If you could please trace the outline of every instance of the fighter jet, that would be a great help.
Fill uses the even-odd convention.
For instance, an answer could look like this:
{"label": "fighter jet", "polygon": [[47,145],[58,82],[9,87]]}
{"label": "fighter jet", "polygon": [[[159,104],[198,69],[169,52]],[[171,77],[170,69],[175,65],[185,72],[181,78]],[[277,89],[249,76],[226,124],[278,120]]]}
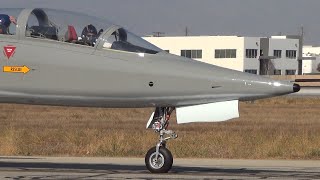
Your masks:
{"label": "fighter jet", "polygon": [[166,173],[171,169],[173,162],[173,156],[166,146],[168,140],[177,138],[177,134],[169,128],[169,120],[172,112],[176,110],[177,124],[197,122],[215,122],[224,121],[239,117],[238,105],[239,101],[249,101],[297,92],[301,89],[299,85],[284,81],[279,81],[259,76],[227,69],[170,54],[151,44],[122,27],[96,17],[70,12],[48,9],[34,8],[36,9],[0,9],[0,46],[3,50],[0,59],[2,71],[0,73],[0,103],[88,107],[123,108],[139,108],[154,107],[155,111],[151,115],[146,127],[154,130],[160,136],[157,144],[146,153],[145,162],[147,169],[153,173]]}

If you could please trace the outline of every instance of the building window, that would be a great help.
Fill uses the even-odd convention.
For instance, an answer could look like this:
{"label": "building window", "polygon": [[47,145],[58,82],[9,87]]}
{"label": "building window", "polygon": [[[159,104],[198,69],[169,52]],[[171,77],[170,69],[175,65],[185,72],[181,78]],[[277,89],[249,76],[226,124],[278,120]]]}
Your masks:
{"label": "building window", "polygon": [[277,58],[281,58],[282,56],[282,50],[274,50],[274,56]]}
{"label": "building window", "polygon": [[185,49],[186,55],[185,57],[191,58],[191,50],[186,50]]}
{"label": "building window", "polygon": [[164,50],[165,52],[170,53],[170,50]]}
{"label": "building window", "polygon": [[193,50],[191,51],[192,57],[192,58],[197,59],[201,59],[202,57],[202,50]]}
{"label": "building window", "polygon": [[246,58],[257,58],[257,54],[258,50],[256,49],[246,49]]}
{"label": "building window", "polygon": [[274,75],[282,75],[282,74],[281,70],[277,69],[274,70]]}
{"label": "building window", "polygon": [[297,56],[297,51],[295,50],[286,50],[286,57],[290,59],[295,59]]}
{"label": "building window", "polygon": [[202,50],[181,50],[181,56],[189,58],[197,59],[201,59],[202,57]]}
{"label": "building window", "polygon": [[215,52],[215,58],[236,58],[237,54],[236,56],[236,49],[216,49]]}
{"label": "building window", "polygon": [[248,73],[253,74],[257,74],[257,70],[255,69],[246,69],[245,72]]}
{"label": "building window", "polygon": [[286,70],[286,75],[295,75],[296,74],[296,70]]}
{"label": "building window", "polygon": [[186,53],[185,50],[181,50],[181,55],[182,57],[186,57]]}
{"label": "building window", "polygon": [[226,54],[225,50],[217,49],[215,51],[215,58],[226,58]]}

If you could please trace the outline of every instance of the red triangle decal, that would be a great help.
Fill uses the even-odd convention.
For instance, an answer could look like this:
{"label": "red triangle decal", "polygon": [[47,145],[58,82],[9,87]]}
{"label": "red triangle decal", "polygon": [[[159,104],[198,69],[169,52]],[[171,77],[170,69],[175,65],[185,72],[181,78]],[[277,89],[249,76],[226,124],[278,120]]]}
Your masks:
{"label": "red triangle decal", "polygon": [[16,47],[15,46],[7,45],[9,46],[4,46],[4,52],[7,58],[10,59],[13,55],[15,53]]}

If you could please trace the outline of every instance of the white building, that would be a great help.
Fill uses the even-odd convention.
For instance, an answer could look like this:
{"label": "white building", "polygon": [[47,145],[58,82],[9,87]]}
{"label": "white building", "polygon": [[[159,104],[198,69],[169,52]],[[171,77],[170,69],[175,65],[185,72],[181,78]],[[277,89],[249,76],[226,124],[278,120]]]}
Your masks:
{"label": "white building", "polygon": [[270,38],[254,37],[222,36],[182,36],[178,37],[145,37],[146,40],[165,50],[166,50],[173,54],[188,57],[200,61],[231,69],[257,74],[283,74],[281,75],[290,74],[298,74],[299,39],[289,39],[285,37],[274,37]]}
{"label": "white building", "polygon": [[307,74],[320,73],[320,47],[318,46],[303,46],[303,56],[305,60],[303,62],[303,70],[304,74]]}
{"label": "white building", "polygon": [[300,52],[300,44],[299,46],[300,40],[298,39],[290,39],[285,36],[272,36],[269,40],[269,56],[273,56],[274,57],[271,61],[274,66],[274,74],[277,75],[283,75],[298,74],[299,70],[299,61],[298,63]]}

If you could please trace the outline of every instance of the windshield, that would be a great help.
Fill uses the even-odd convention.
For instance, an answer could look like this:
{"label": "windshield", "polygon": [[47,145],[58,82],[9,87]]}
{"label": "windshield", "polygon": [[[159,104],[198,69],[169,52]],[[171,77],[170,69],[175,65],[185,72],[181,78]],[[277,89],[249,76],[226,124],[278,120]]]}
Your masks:
{"label": "windshield", "polygon": [[111,49],[124,51],[131,52],[142,53],[155,54],[163,50],[161,50],[161,49],[148,42],[140,37],[137,36],[132,33],[131,33],[124,29],[119,27],[113,30],[107,34],[108,37],[103,39],[103,48],[109,48]]}
{"label": "windshield", "polygon": [[155,54],[163,50],[155,46],[130,32],[103,19],[82,14],[64,11],[48,9],[42,9],[38,8],[32,10],[27,21],[25,36],[29,37],[56,40],[59,41],[85,45],[95,47],[100,40],[102,45],[102,48],[106,48],[123,51],[131,52]]}

